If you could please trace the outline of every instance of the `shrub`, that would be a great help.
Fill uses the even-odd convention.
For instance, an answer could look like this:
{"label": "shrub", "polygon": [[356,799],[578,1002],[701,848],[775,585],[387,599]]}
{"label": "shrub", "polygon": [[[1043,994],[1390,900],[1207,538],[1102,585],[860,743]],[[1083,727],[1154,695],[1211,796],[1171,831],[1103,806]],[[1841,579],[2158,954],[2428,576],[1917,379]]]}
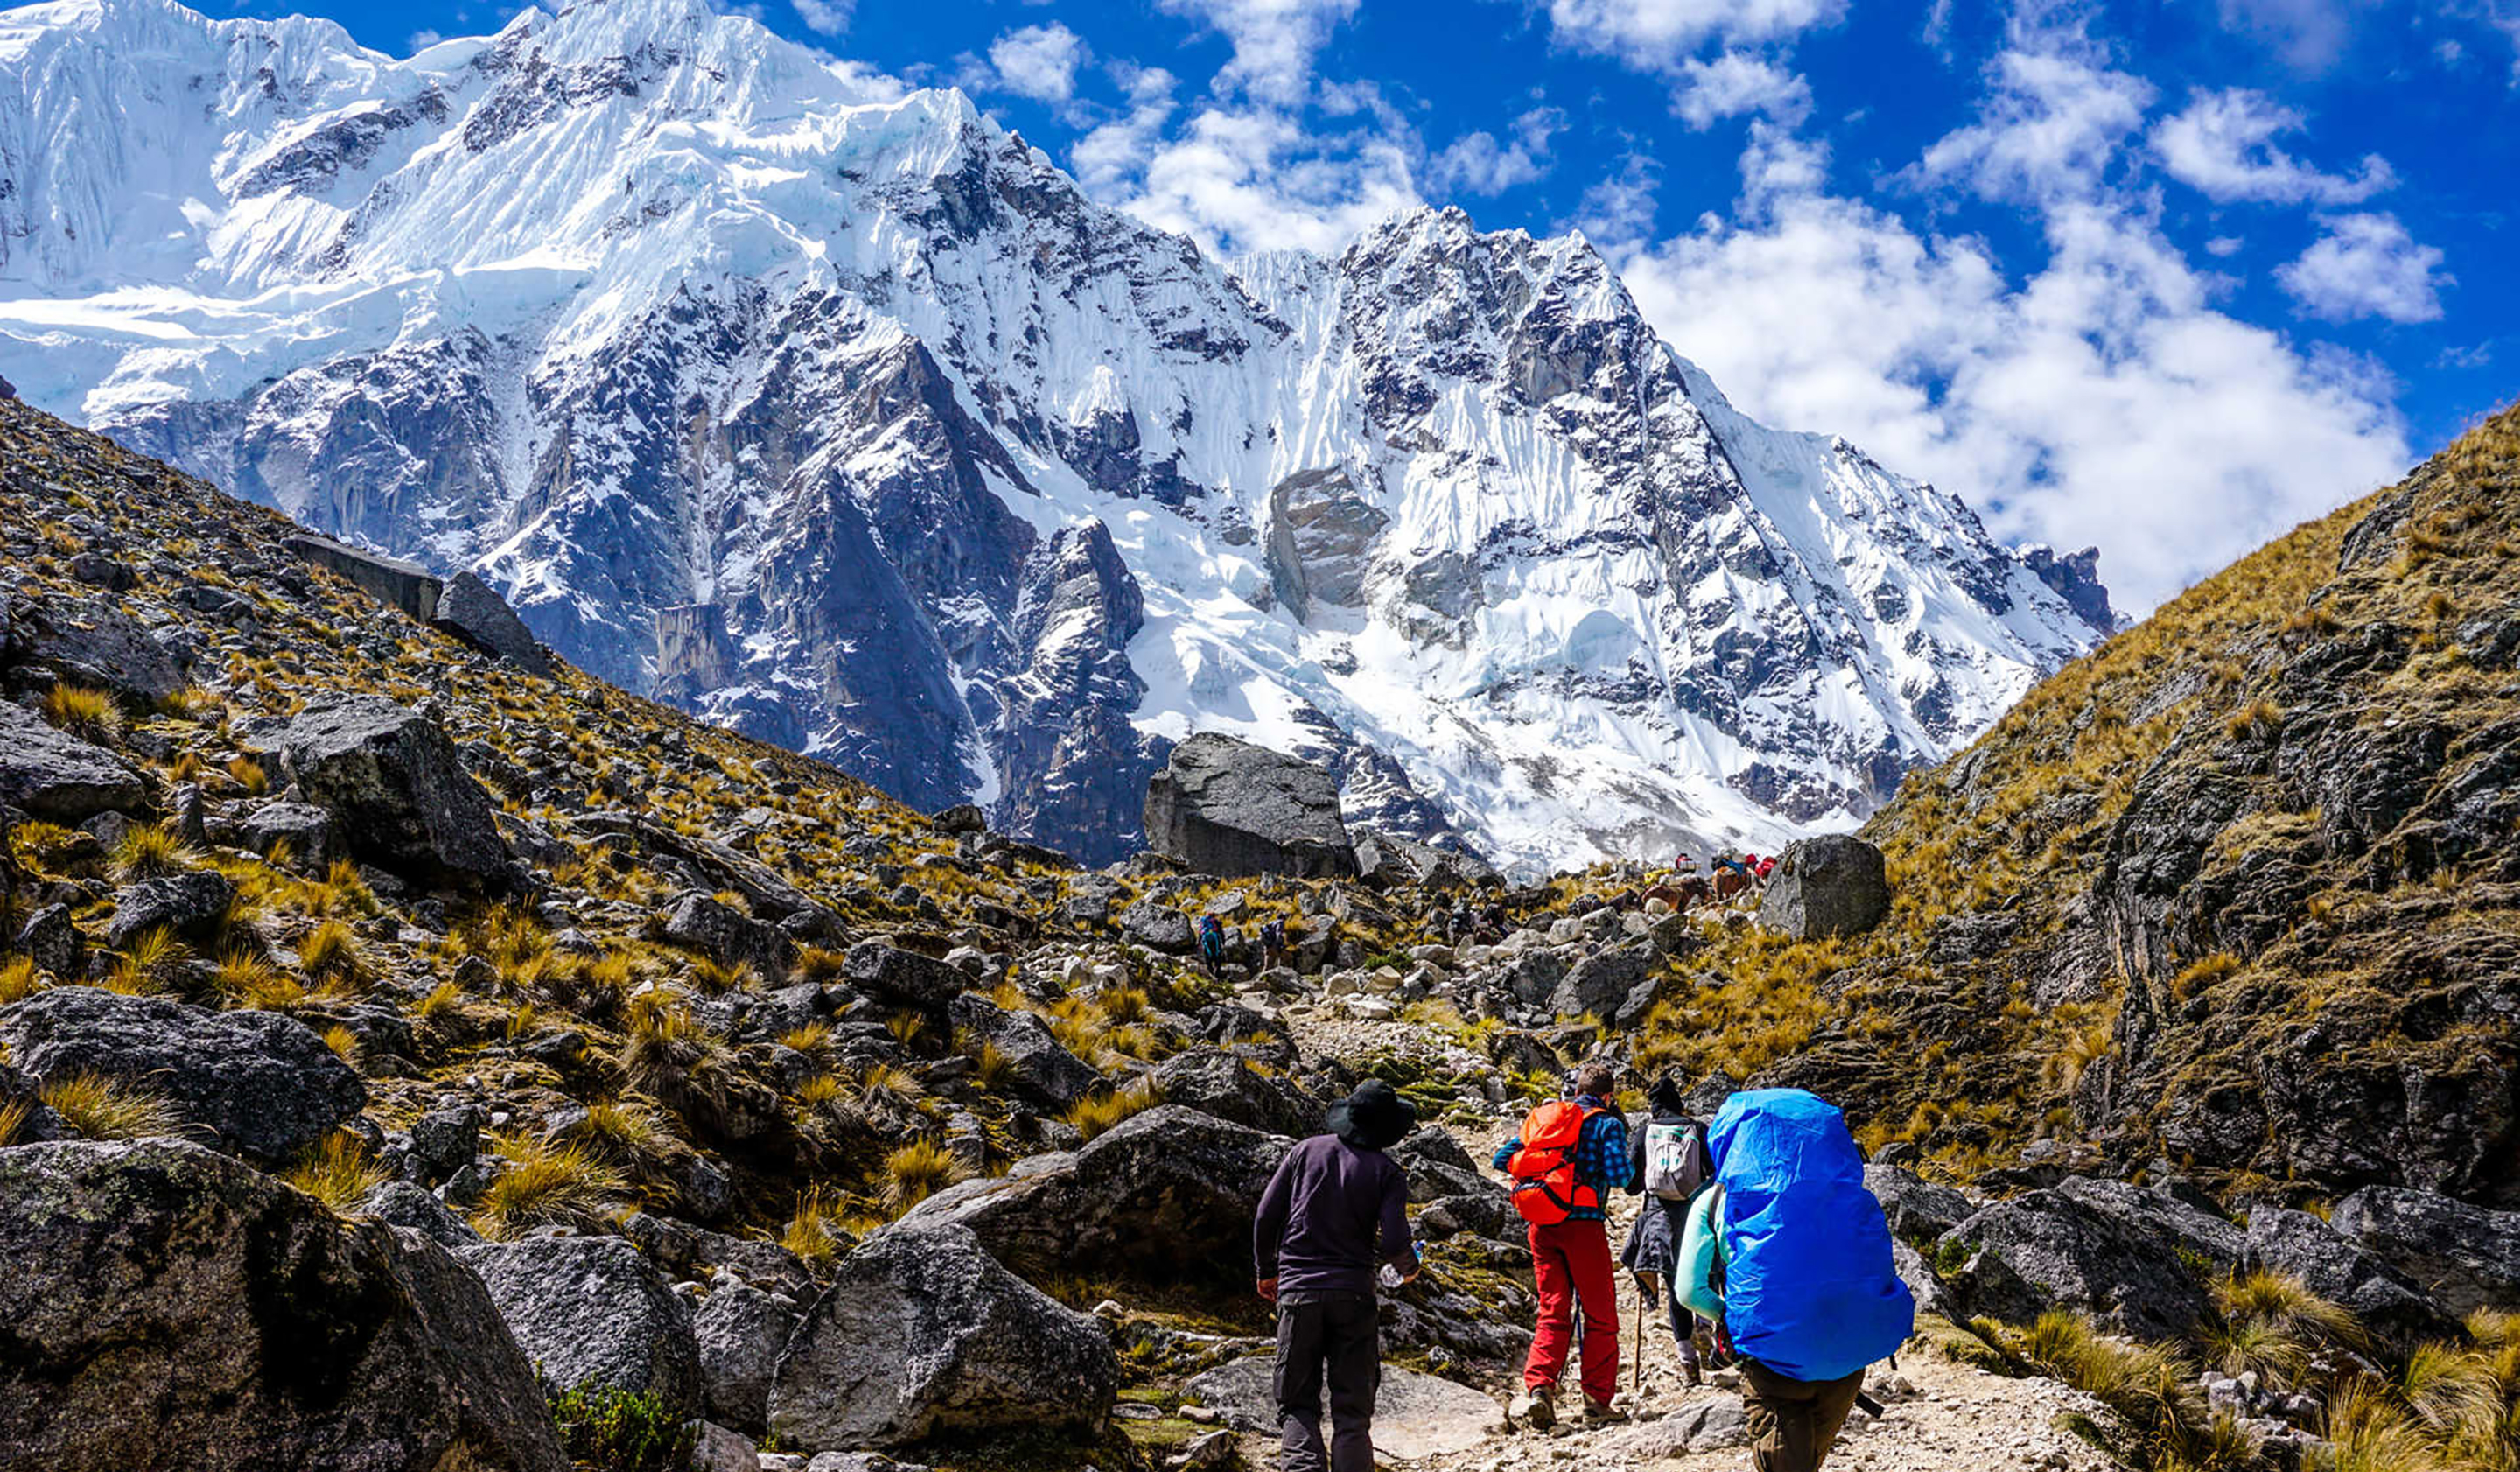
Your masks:
{"label": "shrub", "polygon": [[1080,1102],[1066,1114],[1066,1122],[1078,1130],[1084,1140],[1090,1141],[1132,1117],[1162,1102],[1162,1090],[1152,1083],[1143,1081],[1124,1089],[1100,1092]]}
{"label": "shrub", "polygon": [[931,1141],[916,1140],[889,1151],[882,1164],[884,1201],[895,1213],[904,1212],[937,1191],[966,1177],[965,1170],[949,1151]]}
{"label": "shrub", "polygon": [[345,1062],[355,1065],[360,1045],[358,1037],[346,1026],[336,1024],[322,1034],[322,1040],[330,1051]]}
{"label": "shrub", "polygon": [[345,1131],[337,1131],[309,1149],[285,1177],[291,1186],[320,1201],[338,1215],[354,1215],[368,1194],[389,1179],[388,1173],[369,1157],[363,1142]]}
{"label": "shrub", "polygon": [[674,1138],[655,1112],[633,1100],[615,1100],[593,1103],[579,1126],[576,1136],[586,1147],[608,1160],[633,1167],[670,1152]]}
{"label": "shrub", "polygon": [[822,1265],[830,1263],[841,1250],[844,1234],[838,1227],[840,1213],[839,1205],[818,1184],[799,1196],[796,1209],[781,1239],[784,1248],[809,1264]]}
{"label": "shrub", "polygon": [[41,1086],[39,1098],[82,1135],[94,1139],[132,1139],[175,1133],[179,1123],[169,1104],[154,1091],[95,1075],[81,1074],[58,1078]]}
{"label": "shrub", "polygon": [[493,1149],[503,1165],[477,1206],[473,1224],[487,1236],[500,1240],[536,1224],[575,1221],[600,1214],[626,1185],[617,1170],[578,1145],[552,1145],[521,1134],[510,1133],[493,1136]]}
{"label": "shrub", "polygon": [[175,968],[191,956],[189,949],[162,926],[148,931],[135,938],[113,963],[104,984],[106,989],[128,995],[153,995],[167,989]]}
{"label": "shrub", "polygon": [[566,1454],[581,1472],[686,1472],[692,1465],[697,1423],[683,1423],[654,1392],[630,1392],[619,1387],[589,1385],[557,1391],[545,1386],[545,1395]]}
{"label": "shrub", "polygon": [[213,982],[217,989],[236,1006],[278,1011],[303,1002],[308,994],[302,984],[256,951],[239,949],[230,951],[219,961]]}
{"label": "shrub", "polygon": [[247,795],[261,795],[268,790],[268,775],[263,766],[251,757],[240,756],[227,762],[226,769],[228,774]]}
{"label": "shrub", "polygon": [[300,967],[309,978],[318,981],[327,992],[336,992],[353,989],[366,978],[366,963],[355,939],[347,927],[338,921],[328,920],[320,924],[299,944]]}
{"label": "shrub", "polygon": [[57,684],[46,695],[44,713],[49,722],[61,730],[92,742],[107,744],[117,738],[121,729],[121,713],[109,694],[88,687],[69,684]]}
{"label": "shrub", "polygon": [[0,1148],[16,1143],[32,1113],[32,1106],[22,1098],[0,1106]]}
{"label": "shrub", "polygon": [[37,974],[31,957],[20,956],[0,963],[0,1007],[24,999],[38,989]]}
{"label": "shrub", "polygon": [[200,861],[201,855],[159,823],[131,827],[116,847],[114,857],[115,873],[126,883],[163,876],[183,871]]}

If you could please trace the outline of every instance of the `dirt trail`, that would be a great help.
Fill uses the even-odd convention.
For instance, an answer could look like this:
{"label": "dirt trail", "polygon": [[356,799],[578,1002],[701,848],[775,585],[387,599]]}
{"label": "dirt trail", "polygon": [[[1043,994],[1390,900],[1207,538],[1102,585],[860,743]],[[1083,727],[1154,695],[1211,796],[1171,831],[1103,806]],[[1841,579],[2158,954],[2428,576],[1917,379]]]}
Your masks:
{"label": "dirt trail", "polygon": [[[1829,1472],[2110,1472],[2114,1462],[2063,1426],[2074,1413],[2105,1421],[2109,1414],[2094,1399],[2050,1380],[2002,1377],[1947,1359],[1918,1341],[1891,1367],[1875,1366],[1867,1383],[1884,1409],[1877,1421],[1858,1411],[1827,1463]],[[1751,1463],[1747,1446],[1723,1431],[1739,1420],[1739,1397],[1721,1373],[1700,1388],[1687,1386],[1671,1334],[1657,1309],[1645,1312],[1642,1368],[1635,1363],[1639,1311],[1634,1283],[1621,1271],[1621,1402],[1636,1417],[1629,1425],[1598,1428],[1565,1425],[1548,1433],[1505,1430],[1501,1408],[1488,1436],[1467,1449],[1414,1462],[1381,1462],[1418,1472],[1493,1472],[1566,1467],[1597,1469],[1653,1468],[1660,1472],[1745,1472]],[[1425,1043],[1419,1030],[1402,1025],[1324,1021],[1294,1026],[1300,1047],[1360,1062],[1374,1048],[1409,1040]],[[1487,1123],[1447,1127],[1481,1164],[1513,1124],[1503,1118]],[[1641,1201],[1623,1193],[1614,1197],[1609,1232],[1614,1254],[1624,1241]],[[1255,1437],[1245,1443],[1246,1458],[1255,1469],[1276,1467],[1275,1443]],[[1571,1366],[1558,1403],[1581,1411]],[[1508,1387],[1487,1386],[1501,1401]]]}

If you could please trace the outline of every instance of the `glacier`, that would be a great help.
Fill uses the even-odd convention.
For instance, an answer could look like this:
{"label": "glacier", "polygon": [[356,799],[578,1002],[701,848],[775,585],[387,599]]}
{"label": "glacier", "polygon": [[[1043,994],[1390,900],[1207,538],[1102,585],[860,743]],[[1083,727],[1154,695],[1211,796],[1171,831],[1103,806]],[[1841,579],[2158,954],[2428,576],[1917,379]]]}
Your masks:
{"label": "glacier", "polygon": [[952,90],[912,90],[693,0],[593,0],[395,59],[315,19],[212,21],[168,0],[58,0],[0,13],[0,368],[27,399],[351,540],[490,579],[559,653],[611,681],[835,762],[922,806],[979,801],[1000,827],[1102,862],[1135,849],[1144,781],[1173,740],[1216,729],[1329,763],[1353,818],[1533,869],[1751,847],[1856,821],[2112,627],[2090,559],[1997,544],[1961,499],[1889,471],[1844,440],[1760,426],[1650,329],[1604,257],[1582,237],[1481,231],[1455,208],[1394,215],[1330,256],[1282,252],[1228,260],[1090,199],[1049,159]]}

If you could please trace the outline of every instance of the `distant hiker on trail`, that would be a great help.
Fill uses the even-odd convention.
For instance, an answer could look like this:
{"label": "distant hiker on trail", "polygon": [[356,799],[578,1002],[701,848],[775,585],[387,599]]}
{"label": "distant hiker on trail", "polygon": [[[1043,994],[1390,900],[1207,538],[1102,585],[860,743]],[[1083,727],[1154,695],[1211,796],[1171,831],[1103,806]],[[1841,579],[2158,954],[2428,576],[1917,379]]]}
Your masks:
{"label": "distant hiker on trail", "polygon": [[[1417,1127],[1414,1109],[1384,1081],[1369,1080],[1328,1113],[1328,1132],[1304,1140],[1288,1154],[1263,1192],[1253,1232],[1258,1293],[1279,1311],[1275,1385],[1284,1472],[1372,1472],[1371,1425],[1380,1379],[1375,1265],[1381,1264],[1398,1283],[1414,1279],[1420,1268],[1406,1217],[1407,1174],[1383,1152]],[[1322,1395],[1327,1378],[1331,1435],[1326,1450],[1322,1429]]]}
{"label": "distant hiker on trail", "polygon": [[1584,1063],[1573,1080],[1573,1097],[1544,1105],[1528,1114],[1518,1133],[1498,1148],[1491,1165],[1514,1178],[1513,1199],[1526,1223],[1539,1302],[1538,1323],[1523,1373],[1524,1390],[1508,1411],[1512,1423],[1545,1430],[1555,1423],[1554,1398],[1581,1316],[1581,1380],[1588,1422],[1615,1422],[1628,1417],[1613,1405],[1619,1371],[1617,1290],[1607,1238],[1604,1194],[1626,1184],[1630,1167],[1626,1122],[1606,1101],[1615,1081],[1611,1065],[1598,1061]]}
{"label": "distant hiker on trail", "polygon": [[1198,945],[1204,967],[1211,977],[1218,975],[1226,959],[1227,938],[1220,918],[1211,912],[1202,916],[1198,926]]}
{"label": "distant hiker on trail", "polygon": [[[1642,1125],[1631,1130],[1629,1191],[1645,1197],[1619,1260],[1635,1278],[1641,1297],[1649,1297],[1659,1290],[1688,1385],[1702,1384],[1698,1317],[1680,1303],[1677,1264],[1688,1202],[1713,1178],[1702,1124],[1689,1114],[1676,1075],[1666,1074],[1655,1081],[1648,1093],[1648,1116]],[[1634,1349],[1642,1357],[1642,1341]]]}
{"label": "distant hiker on trail", "polygon": [[1273,917],[1263,923],[1260,934],[1264,969],[1275,969],[1285,965],[1288,957],[1288,948],[1285,929],[1282,921]]}
{"label": "distant hiker on trail", "polygon": [[1866,1366],[1894,1353],[1913,1329],[1913,1299],[1893,1268],[1890,1236],[1880,1204],[1862,1184],[1863,1162],[1838,1110],[1799,1089],[1765,1089],[1732,1094],[1707,1131],[1716,1182],[1690,1205],[1680,1252],[1684,1303],[1718,1323],[1718,1343],[1739,1357],[1756,1472],[1817,1472],[1860,1395]]}

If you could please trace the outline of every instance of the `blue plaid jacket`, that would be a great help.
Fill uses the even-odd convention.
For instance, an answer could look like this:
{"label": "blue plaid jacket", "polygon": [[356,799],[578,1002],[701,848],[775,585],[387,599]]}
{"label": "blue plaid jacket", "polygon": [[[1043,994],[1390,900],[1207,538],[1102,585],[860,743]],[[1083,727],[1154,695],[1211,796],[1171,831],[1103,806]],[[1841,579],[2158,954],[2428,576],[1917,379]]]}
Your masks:
{"label": "blue plaid jacket", "polygon": [[[1628,1133],[1624,1118],[1601,1098],[1586,1095],[1575,1101],[1589,1109],[1603,1111],[1585,1122],[1573,1157],[1579,1182],[1590,1186],[1605,1204],[1611,1191],[1627,1184],[1630,1176]],[[1520,1142],[1519,1131],[1501,1145],[1492,1159],[1492,1169],[1505,1173]],[[1570,1212],[1570,1219],[1606,1220],[1606,1209],[1578,1209]]]}

